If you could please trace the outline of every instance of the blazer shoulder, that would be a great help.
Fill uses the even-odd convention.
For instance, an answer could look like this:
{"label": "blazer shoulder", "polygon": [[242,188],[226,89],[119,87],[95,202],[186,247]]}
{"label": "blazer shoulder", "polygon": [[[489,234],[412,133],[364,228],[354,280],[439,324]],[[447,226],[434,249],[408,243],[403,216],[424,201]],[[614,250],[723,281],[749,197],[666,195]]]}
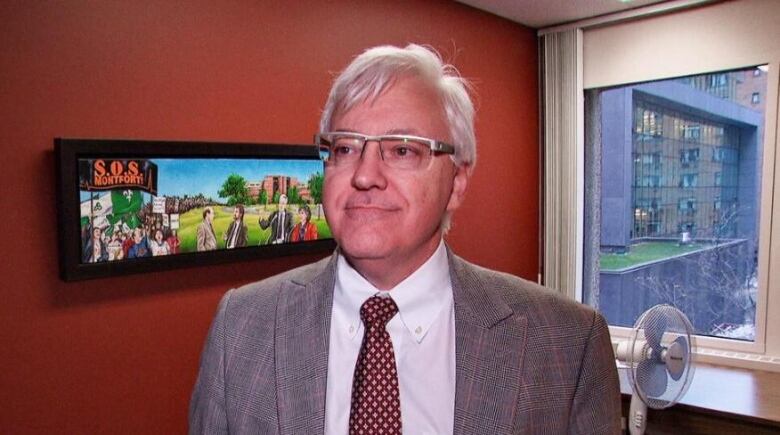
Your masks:
{"label": "blazer shoulder", "polygon": [[278,296],[283,291],[304,287],[319,277],[328,267],[331,261],[331,257],[327,257],[319,261],[301,266],[268,278],[241,286],[230,291],[230,305],[247,306],[269,306]]}
{"label": "blazer shoulder", "polygon": [[461,274],[478,283],[482,290],[509,306],[513,312],[528,318],[529,325],[559,325],[569,323],[573,323],[579,326],[591,325],[599,314],[591,307],[570,299],[560,293],[531,281],[516,276],[508,273],[488,269],[455,257],[454,261]]}

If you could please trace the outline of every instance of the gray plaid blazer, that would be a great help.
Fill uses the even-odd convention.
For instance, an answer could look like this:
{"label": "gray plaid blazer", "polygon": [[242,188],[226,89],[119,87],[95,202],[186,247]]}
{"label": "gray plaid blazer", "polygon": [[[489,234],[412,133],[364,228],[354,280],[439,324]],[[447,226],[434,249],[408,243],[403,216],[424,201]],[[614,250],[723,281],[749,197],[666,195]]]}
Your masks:
{"label": "gray plaid blazer", "polygon": [[[448,252],[454,293],[456,344],[456,387],[454,433],[459,434],[616,434],[620,432],[619,384],[607,325],[600,315],[588,307],[570,301],[531,282],[473,265]],[[329,258],[229,292],[223,297],[208,336],[190,406],[190,434],[323,434],[324,426],[329,332],[336,263],[336,254]],[[405,434],[415,434],[414,428],[406,428]]]}

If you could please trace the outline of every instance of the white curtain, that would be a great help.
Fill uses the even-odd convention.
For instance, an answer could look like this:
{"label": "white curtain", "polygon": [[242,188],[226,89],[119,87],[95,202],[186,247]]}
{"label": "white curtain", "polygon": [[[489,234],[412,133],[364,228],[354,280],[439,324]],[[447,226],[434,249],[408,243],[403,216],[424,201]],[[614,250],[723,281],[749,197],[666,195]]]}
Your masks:
{"label": "white curtain", "polygon": [[577,28],[540,36],[542,139],[543,170],[544,174],[542,190],[543,194],[542,284],[579,300],[581,277],[582,224],[578,216],[582,207],[583,149],[582,45],[582,31]]}

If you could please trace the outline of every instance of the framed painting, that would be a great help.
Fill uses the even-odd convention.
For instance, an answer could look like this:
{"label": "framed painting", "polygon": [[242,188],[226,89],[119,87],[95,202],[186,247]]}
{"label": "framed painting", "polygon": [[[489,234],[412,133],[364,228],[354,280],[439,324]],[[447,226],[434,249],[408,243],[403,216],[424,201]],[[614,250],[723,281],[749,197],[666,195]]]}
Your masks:
{"label": "framed painting", "polygon": [[323,164],[315,147],[303,145],[80,139],[58,139],[54,140],[57,163],[60,276],[67,281],[237,261],[334,250],[335,245],[322,209]]}

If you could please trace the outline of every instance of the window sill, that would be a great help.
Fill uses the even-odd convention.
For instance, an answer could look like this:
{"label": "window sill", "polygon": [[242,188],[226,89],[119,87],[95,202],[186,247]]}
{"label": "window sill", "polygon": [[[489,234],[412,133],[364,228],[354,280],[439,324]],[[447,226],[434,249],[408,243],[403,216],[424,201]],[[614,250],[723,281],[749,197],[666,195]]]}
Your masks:
{"label": "window sill", "polygon": [[[725,367],[707,364],[698,364],[689,390],[676,406],[663,410],[648,410],[648,433],[686,433],[690,435],[698,433],[731,433],[730,430],[743,432],[748,428],[751,434],[776,433],[780,430],[780,373],[740,368]],[[626,370],[619,370],[623,403],[623,415],[627,415],[632,390],[629,384]]]}

